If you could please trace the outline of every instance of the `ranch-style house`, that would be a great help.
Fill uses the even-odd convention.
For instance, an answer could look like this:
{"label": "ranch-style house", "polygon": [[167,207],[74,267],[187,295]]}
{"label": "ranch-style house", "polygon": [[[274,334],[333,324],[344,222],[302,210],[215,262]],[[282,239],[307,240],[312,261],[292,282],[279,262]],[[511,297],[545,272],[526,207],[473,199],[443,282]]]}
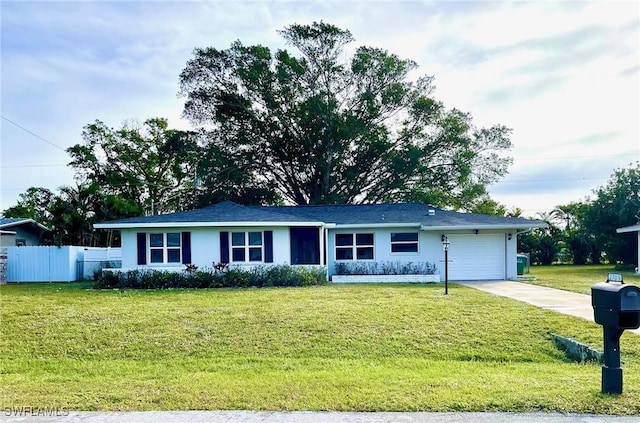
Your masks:
{"label": "ranch-style house", "polygon": [[96,229],[121,230],[123,270],[140,269],[183,270],[188,263],[209,268],[214,263],[227,263],[232,266],[246,267],[271,264],[316,265],[326,266],[329,278],[336,274],[336,263],[373,262],[434,263],[442,281],[444,278],[444,255],[442,242],[445,236],[449,243],[448,255],[449,259],[448,274],[450,280],[499,280],[517,278],[516,258],[518,234],[546,226],[545,222],[520,218],[504,217],[448,211],[418,203],[349,205],[269,206],[244,206],[227,201],[196,210],[102,222],[94,225]]}

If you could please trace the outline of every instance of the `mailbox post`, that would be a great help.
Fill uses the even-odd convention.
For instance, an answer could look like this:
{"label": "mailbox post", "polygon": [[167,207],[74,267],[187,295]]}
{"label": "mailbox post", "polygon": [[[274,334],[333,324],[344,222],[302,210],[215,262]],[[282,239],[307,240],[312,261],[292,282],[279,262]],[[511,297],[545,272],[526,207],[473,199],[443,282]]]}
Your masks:
{"label": "mailbox post", "polygon": [[625,329],[636,329],[640,327],[640,287],[624,284],[622,274],[608,274],[607,281],[593,285],[591,289],[592,297],[592,305],[594,309],[594,319],[596,323],[603,325],[604,351],[604,364],[602,368],[602,393],[608,393],[621,394],[623,389],[623,378],[620,357],[620,338]]}

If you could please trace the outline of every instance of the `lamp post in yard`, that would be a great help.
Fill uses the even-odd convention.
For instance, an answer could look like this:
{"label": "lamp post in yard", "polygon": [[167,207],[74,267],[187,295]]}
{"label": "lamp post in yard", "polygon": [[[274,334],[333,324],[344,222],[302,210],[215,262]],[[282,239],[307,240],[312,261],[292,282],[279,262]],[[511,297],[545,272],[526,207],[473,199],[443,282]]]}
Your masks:
{"label": "lamp post in yard", "polygon": [[444,259],[445,263],[445,295],[448,295],[448,254],[450,243],[447,236],[443,234],[441,238],[443,246],[445,257]]}

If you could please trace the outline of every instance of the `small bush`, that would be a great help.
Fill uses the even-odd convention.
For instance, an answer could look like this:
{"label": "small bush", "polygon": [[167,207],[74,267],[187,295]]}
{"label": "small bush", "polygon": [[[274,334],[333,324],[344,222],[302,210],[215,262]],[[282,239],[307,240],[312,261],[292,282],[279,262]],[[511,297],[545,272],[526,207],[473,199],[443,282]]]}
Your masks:
{"label": "small bush", "polygon": [[210,269],[199,269],[195,266],[189,266],[182,272],[174,272],[144,269],[121,272],[106,271],[100,275],[94,287],[98,289],[159,289],[182,288],[235,288],[258,287],[279,287],[321,285],[327,283],[325,267],[295,267],[288,265],[257,266],[247,270],[236,267],[221,266],[214,263],[214,267]]}
{"label": "small bush", "polygon": [[393,262],[389,261],[377,262],[360,262],[356,261],[354,262],[345,263],[341,262],[336,264],[336,274],[341,275],[430,275],[435,274],[436,268],[435,264],[427,262],[403,262],[397,261]]}
{"label": "small bush", "polygon": [[106,272],[96,273],[95,276],[96,283],[95,287],[101,289],[109,289],[116,288],[119,283],[119,276],[112,271],[104,271]]}
{"label": "small bush", "polygon": [[615,265],[614,270],[617,271],[628,271],[632,272],[635,271],[636,266],[633,264],[621,264],[619,263]]}

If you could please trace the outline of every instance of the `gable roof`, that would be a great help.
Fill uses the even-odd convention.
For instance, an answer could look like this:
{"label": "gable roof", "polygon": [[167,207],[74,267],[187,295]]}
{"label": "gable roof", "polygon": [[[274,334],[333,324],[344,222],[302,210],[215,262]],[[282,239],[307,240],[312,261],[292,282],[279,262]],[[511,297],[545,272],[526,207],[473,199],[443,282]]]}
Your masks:
{"label": "gable roof", "polygon": [[113,229],[156,227],[187,227],[258,226],[329,226],[352,227],[376,227],[413,226],[426,230],[458,229],[462,228],[485,229],[526,229],[547,226],[543,221],[447,211],[419,203],[405,203],[350,205],[273,206],[242,206],[229,201],[225,202],[195,210],[162,215],[138,217],[94,224],[94,228]]}
{"label": "gable roof", "polygon": [[28,225],[36,228],[42,231],[49,231],[50,229],[43,225],[30,218],[0,218],[0,229],[5,229],[17,226],[24,225]]}

